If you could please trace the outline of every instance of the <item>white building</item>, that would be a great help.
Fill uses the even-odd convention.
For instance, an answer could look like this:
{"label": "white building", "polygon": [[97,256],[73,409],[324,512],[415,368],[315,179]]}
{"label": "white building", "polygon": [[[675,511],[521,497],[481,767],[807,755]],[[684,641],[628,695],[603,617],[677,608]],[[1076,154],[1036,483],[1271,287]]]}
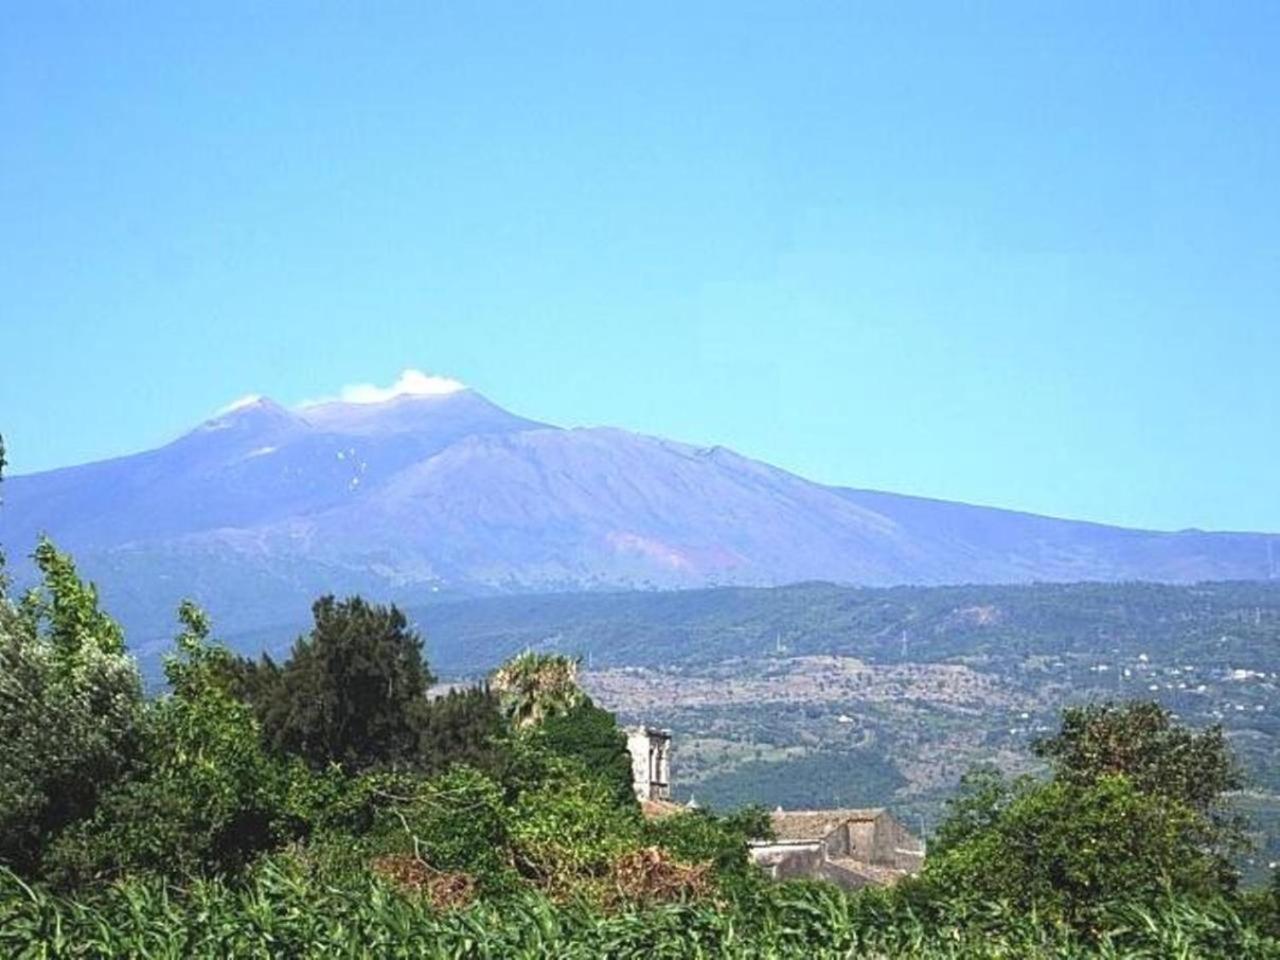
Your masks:
{"label": "white building", "polygon": [[626,728],[627,746],[632,758],[633,786],[640,801],[670,800],[670,761],[671,735],[669,731],[643,726]]}

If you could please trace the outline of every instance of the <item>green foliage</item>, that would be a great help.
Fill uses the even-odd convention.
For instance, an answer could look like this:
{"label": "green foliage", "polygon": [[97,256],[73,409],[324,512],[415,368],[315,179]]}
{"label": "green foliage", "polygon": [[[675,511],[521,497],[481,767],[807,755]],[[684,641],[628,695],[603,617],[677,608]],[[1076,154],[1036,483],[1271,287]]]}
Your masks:
{"label": "green foliage", "polygon": [[989,827],[926,862],[924,879],[938,897],[1004,902],[1082,927],[1089,927],[1101,906],[1116,899],[1149,904],[1167,892],[1204,897],[1219,892],[1217,863],[1202,853],[1203,822],[1193,811],[1176,801],[1142,792],[1123,775],[1110,775],[1086,786],[1063,782],[1051,783],[1016,796]]}
{"label": "green foliage", "polygon": [[463,763],[488,772],[495,772],[503,766],[506,758],[505,736],[506,726],[502,716],[498,697],[484,685],[461,690],[450,690],[446,695],[421,703],[417,722],[417,747],[413,762],[416,768],[428,774],[438,773],[455,763]]}
{"label": "green foliage", "polygon": [[578,703],[565,711],[548,716],[536,730],[539,745],[554,754],[579,763],[586,770],[603,781],[609,788],[617,805],[632,809],[636,806],[631,757],[627,749],[625,734],[619,729],[614,714],[596,706],[585,695]]}
{"label": "green foliage", "polygon": [[502,786],[484,774],[464,765],[457,765],[441,776],[419,783],[408,796],[391,796],[392,802],[380,813],[376,830],[382,838],[378,845],[379,850],[411,853],[437,870],[465,872],[478,880],[482,891],[493,892],[508,889],[514,880],[508,849],[507,819]]}
{"label": "green foliage", "polygon": [[0,778],[0,860],[27,871],[35,869],[50,838],[69,823],[91,812],[100,790],[120,777],[135,757],[142,706],[141,686],[135,663],[124,654],[120,628],[98,607],[96,589],[80,580],[71,559],[43,540],[34,555],[43,577],[42,589],[30,592],[18,611],[0,596]]}
{"label": "green foliage", "polygon": [[712,863],[719,878],[746,879],[752,872],[747,845],[750,840],[772,839],[773,831],[768,812],[759,807],[747,807],[727,815],[718,815],[706,810],[693,810],[659,818],[645,823],[644,842],[655,844],[667,850],[685,864]]}
{"label": "green foliage", "polygon": [[59,662],[68,670],[72,669],[85,648],[91,647],[106,655],[123,654],[124,640],[120,626],[100,609],[95,585],[79,579],[74,562],[69,555],[59,552],[49,540],[43,538],[34,550],[33,559],[42,576],[42,588],[30,591],[22,602],[23,613],[29,621],[42,623],[45,636]]}
{"label": "green foliage", "polygon": [[579,886],[590,895],[591,881],[603,879],[616,857],[639,846],[641,822],[637,811],[618,806],[614,793],[606,783],[569,762],[557,760],[548,764],[540,783],[523,790],[511,807],[508,825],[516,868],[546,888],[561,894]]}
{"label": "green foliage", "polygon": [[577,659],[555,654],[541,654],[527,651],[510,659],[494,672],[491,679],[491,687],[501,695],[504,712],[513,728],[521,730],[536,726],[551,716],[568,711],[581,702],[583,695],[577,681],[579,663]]}
{"label": "green foliage", "polygon": [[938,857],[955,847],[995,827],[1014,799],[1020,794],[1032,788],[1033,782],[1028,777],[1010,783],[995,766],[980,764],[962,776],[957,792],[947,803],[947,815],[929,842],[930,856]]}
{"label": "green foliage", "polygon": [[1068,708],[1058,734],[1037,742],[1035,752],[1049,761],[1054,778],[1046,784],[1024,779],[1010,785],[991,769],[974,770],[963,782],[925,862],[924,881],[936,899],[976,897],[1033,909],[1074,925],[1089,925],[1102,905],[1121,898],[1148,904],[1167,891],[1201,897],[1230,892],[1235,884],[1221,853],[1231,829],[1213,816],[1223,792],[1240,786],[1236,765],[1217,727],[1198,733],[1180,727],[1157,704],[1135,703]]}
{"label": "green foliage", "polygon": [[196,607],[184,603],[179,613],[185,626],[167,666],[174,693],[149,705],[142,728],[142,755],[127,777],[104,792],[92,816],[63,832],[50,848],[47,869],[62,884],[80,884],[137,872],[155,872],[176,876],[237,870],[260,851],[281,843],[291,832],[287,809],[289,771],[284,764],[265,753],[252,710],[227,692],[225,666],[232,658],[226,650],[207,642],[208,620]]}
{"label": "green foliage", "polygon": [[[422,658],[420,637],[408,628],[404,615],[396,608],[369,604],[357,596],[340,602],[328,595],[313,605],[314,627],[309,637],[298,639],[276,682],[249,677],[244,684],[263,698],[257,704],[269,742],[276,748],[301,757],[317,769],[334,762],[354,771],[410,761],[418,750],[418,720],[427,688],[434,680]],[[273,667],[268,663],[259,668],[269,675]]]}
{"label": "green foliage", "polygon": [[1069,707],[1063,711],[1060,733],[1036,742],[1032,752],[1049,761],[1056,777],[1076,784],[1089,784],[1107,775],[1124,774],[1141,790],[1175,799],[1202,813],[1209,813],[1225,793],[1242,787],[1244,781],[1218,724],[1197,733],[1175,723],[1170,711],[1149,700],[1121,704],[1108,703]]}
{"label": "green foliage", "polygon": [[792,883],[761,886],[724,899],[603,912],[576,902],[559,905],[534,892],[478,903],[465,910],[438,912],[422,897],[400,895],[366,873],[318,879],[305,861],[279,857],[240,881],[196,881],[179,890],[153,879],[138,879],[71,900],[26,885],[0,869],[0,954],[18,960],[53,957],[217,958],[278,956],[322,960],[332,957],[551,958],[558,960],[684,960],[846,960],[857,957],[915,960],[1084,960],[1088,958],[1280,958],[1280,941],[1255,929],[1232,903],[1166,899],[1148,907],[1114,903],[1099,916],[1100,931],[1092,937],[996,903],[926,919],[899,898],[873,890],[849,896],[825,885]]}
{"label": "green foliage", "polygon": [[1156,703],[1140,701],[1122,704],[1093,704],[1065,709],[1059,734],[1036,742],[1032,748],[1036,755],[1048,760],[1056,778],[1076,785],[1089,785],[1116,773],[1126,776],[1138,790],[1183,804],[1205,819],[1207,843],[1223,857],[1243,846],[1243,825],[1221,810],[1225,793],[1242,788],[1244,779],[1218,724],[1196,733],[1174,722],[1170,712]]}

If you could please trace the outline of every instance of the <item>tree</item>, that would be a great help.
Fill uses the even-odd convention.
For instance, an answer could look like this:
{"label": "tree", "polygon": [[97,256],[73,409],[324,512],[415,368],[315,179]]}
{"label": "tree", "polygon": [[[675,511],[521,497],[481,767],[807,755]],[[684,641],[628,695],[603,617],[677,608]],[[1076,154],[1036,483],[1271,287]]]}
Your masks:
{"label": "tree", "polygon": [[234,659],[226,648],[208,640],[208,617],[195,605],[185,600],[178,611],[183,628],[176,641],[176,652],[166,658],[165,672],[173,693],[148,705],[140,760],[126,778],[104,793],[91,819],[78,823],[56,840],[49,854],[48,872],[55,881],[71,884],[110,879],[129,873],[146,872],[178,877],[235,871],[262,850],[278,845],[300,829],[288,810],[291,770],[264,750],[252,710],[229,692],[227,665]]}
{"label": "tree", "polygon": [[300,638],[279,673],[278,684],[263,684],[260,693],[270,700],[259,705],[268,741],[277,748],[300,756],[316,768],[336,763],[351,771],[412,761],[418,747],[418,722],[428,687],[435,680],[423,661],[419,636],[408,628],[404,615],[394,606],[370,605],[357,596],[340,602],[327,595],[313,605],[314,626],[309,636]]}
{"label": "tree", "polygon": [[526,651],[503,664],[491,677],[491,687],[502,696],[503,709],[509,721],[517,731],[536,726],[549,716],[570,710],[580,702],[583,695],[577,683],[579,660],[562,655],[542,654]]}
{"label": "tree", "polygon": [[[926,862],[922,885],[943,900],[1003,900],[1022,910],[1034,909],[1086,928],[1107,900],[1151,901],[1166,892],[1199,896],[1230,892],[1236,879],[1226,858],[1232,830],[1215,816],[1223,792],[1239,784],[1235,762],[1216,728],[1197,733],[1180,727],[1158,705],[1137,703],[1067,708],[1060,733],[1036,743],[1035,752],[1049,761],[1053,779],[1046,782],[1025,778],[1010,784],[992,770],[977,769],[966,778]],[[1195,769],[1203,769],[1203,782],[1196,782]]]}
{"label": "tree", "polygon": [[1109,901],[1154,902],[1167,892],[1207,897],[1221,891],[1216,859],[1203,853],[1204,820],[1181,802],[1141,792],[1129,778],[1115,773],[1087,785],[1056,781],[1023,791],[998,816],[992,825],[926,861],[922,880],[943,902],[1005,902],[1019,911],[1034,911],[1084,929]]}
{"label": "tree", "polygon": [[957,793],[947,801],[945,817],[928,844],[930,855],[937,856],[994,827],[1012,802],[1035,783],[1028,777],[1010,783],[994,765],[977,765],[962,776]]}
{"label": "tree", "polygon": [[486,773],[495,773],[504,764],[505,750],[502,740],[505,728],[498,698],[486,685],[460,690],[452,690],[446,695],[423,703],[419,715],[415,767],[428,774],[438,773],[457,763],[467,764]]}
{"label": "tree", "polygon": [[536,735],[540,743],[557,755],[580,763],[586,771],[606,783],[617,805],[634,808],[636,802],[632,771],[632,763],[625,736],[618,727],[613,714],[594,705],[590,699],[583,696],[577,704],[565,711],[549,715],[537,729]]}
{"label": "tree", "polygon": [[1196,732],[1175,723],[1171,713],[1156,702],[1136,701],[1120,704],[1108,703],[1069,707],[1064,710],[1061,729],[1055,736],[1039,739],[1032,745],[1035,755],[1049,761],[1056,777],[1073,783],[1088,784],[1110,774],[1124,774],[1142,791],[1174,798],[1203,813],[1209,813],[1225,793],[1243,787],[1243,777],[1226,741],[1221,724]]}
{"label": "tree", "polygon": [[1085,787],[1111,775],[1125,775],[1139,791],[1182,803],[1205,820],[1207,844],[1224,860],[1245,846],[1243,821],[1222,807],[1225,795],[1244,786],[1244,778],[1219,724],[1197,732],[1177,724],[1168,710],[1154,702],[1135,701],[1121,704],[1107,703],[1065,708],[1060,732],[1033,744],[1033,753],[1048,761],[1056,779]]}
{"label": "tree", "polygon": [[42,587],[30,592],[17,610],[1,597],[0,634],[0,859],[26,871],[35,869],[50,838],[68,824],[90,813],[102,789],[120,778],[136,756],[143,701],[137,665],[126,655],[121,629],[99,608],[96,590],[78,577],[73,560],[43,540],[33,555],[42,576]]}

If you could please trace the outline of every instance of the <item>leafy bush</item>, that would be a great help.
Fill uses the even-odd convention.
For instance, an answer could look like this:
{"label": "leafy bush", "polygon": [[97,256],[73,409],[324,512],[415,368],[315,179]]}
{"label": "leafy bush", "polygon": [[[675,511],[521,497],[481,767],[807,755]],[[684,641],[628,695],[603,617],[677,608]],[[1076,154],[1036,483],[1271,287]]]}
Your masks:
{"label": "leafy bush", "polygon": [[91,813],[101,790],[119,778],[135,757],[143,703],[140,680],[134,662],[124,653],[121,629],[99,608],[95,588],[79,579],[71,559],[43,540],[33,556],[43,576],[43,588],[28,595],[18,610],[0,595],[0,859],[24,870],[35,869],[50,838],[66,825]]}
{"label": "leafy bush", "polygon": [[632,760],[627,748],[626,737],[618,727],[613,714],[596,706],[584,696],[576,705],[565,711],[547,717],[536,731],[539,745],[556,755],[575,761],[607,785],[617,805],[628,808],[636,808],[636,800],[632,776]]}
{"label": "leafy bush", "polygon": [[1087,786],[1056,782],[1023,792],[1013,800],[992,825],[926,862],[924,879],[942,899],[998,901],[1081,926],[1090,926],[1095,912],[1105,903],[1123,899],[1150,904],[1169,891],[1191,896],[1211,896],[1219,890],[1215,861],[1203,853],[1202,821],[1193,811],[1175,801],[1141,792],[1124,776],[1112,775]]}
{"label": "leafy bush", "polygon": [[174,694],[149,704],[141,730],[141,756],[126,778],[106,790],[92,816],[63,832],[49,850],[48,869],[62,884],[73,884],[112,878],[128,872],[159,872],[173,876],[237,870],[260,851],[281,843],[291,832],[287,813],[288,767],[265,752],[251,708],[229,695],[224,667],[231,655],[207,641],[208,623],[201,611],[186,603],[179,612],[186,629],[178,640],[178,653],[167,662],[166,671]]}
{"label": "leafy bush", "polygon": [[383,794],[392,801],[379,813],[376,830],[381,838],[377,843],[379,851],[408,853],[436,870],[466,873],[475,878],[483,892],[494,892],[507,889],[515,882],[508,847],[507,813],[501,786],[484,774],[464,765],[457,765],[441,776],[417,784],[410,795]]}
{"label": "leafy bush", "polygon": [[535,786],[522,792],[509,811],[508,829],[517,870],[560,896],[579,885],[589,897],[599,893],[598,887],[591,882],[606,877],[615,858],[639,846],[641,823],[637,812],[616,805],[614,793],[605,782],[586,774],[574,765],[563,761],[549,765],[550,774]]}
{"label": "leafy bush", "polygon": [[750,862],[747,843],[752,840],[772,838],[773,832],[768,813],[761,808],[750,807],[724,816],[718,816],[706,810],[695,810],[659,818],[645,824],[644,835],[646,841],[661,846],[685,863],[710,863],[720,878],[740,881],[754,875]]}

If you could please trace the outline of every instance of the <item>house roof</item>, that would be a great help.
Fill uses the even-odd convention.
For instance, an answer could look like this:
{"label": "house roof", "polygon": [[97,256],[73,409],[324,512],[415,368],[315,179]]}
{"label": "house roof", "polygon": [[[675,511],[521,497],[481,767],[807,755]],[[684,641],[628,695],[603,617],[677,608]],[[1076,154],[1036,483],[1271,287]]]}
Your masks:
{"label": "house roof", "polygon": [[885,808],[861,808],[800,811],[775,811],[771,816],[772,826],[779,841],[817,840],[824,837],[837,827],[845,823],[873,821],[885,813]]}

